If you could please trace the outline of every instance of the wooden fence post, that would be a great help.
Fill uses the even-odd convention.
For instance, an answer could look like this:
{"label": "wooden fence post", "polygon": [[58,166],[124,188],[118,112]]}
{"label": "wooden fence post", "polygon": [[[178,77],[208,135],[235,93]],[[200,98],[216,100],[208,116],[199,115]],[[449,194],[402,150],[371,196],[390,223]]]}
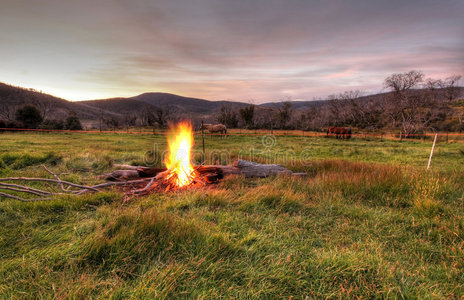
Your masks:
{"label": "wooden fence post", "polygon": [[427,167],[427,170],[429,170],[431,163],[432,158],[433,156],[434,150],[436,143],[438,135],[436,132],[433,144],[430,155]]}
{"label": "wooden fence post", "polygon": [[201,124],[202,141],[203,157],[204,163],[206,160],[205,147],[204,134],[204,130],[203,126],[204,124],[202,119]]}

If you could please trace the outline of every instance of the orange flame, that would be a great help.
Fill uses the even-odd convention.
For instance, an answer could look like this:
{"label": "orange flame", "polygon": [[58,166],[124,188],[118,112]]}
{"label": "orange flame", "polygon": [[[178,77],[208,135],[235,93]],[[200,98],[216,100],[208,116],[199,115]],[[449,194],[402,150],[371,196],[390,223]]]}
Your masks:
{"label": "orange flame", "polygon": [[175,128],[171,127],[168,137],[168,148],[169,152],[164,161],[167,168],[171,171],[167,178],[168,179],[173,178],[176,185],[179,187],[185,186],[191,184],[194,178],[195,169],[191,163],[191,150],[193,146],[194,137],[193,136],[192,126],[190,122],[180,122]]}

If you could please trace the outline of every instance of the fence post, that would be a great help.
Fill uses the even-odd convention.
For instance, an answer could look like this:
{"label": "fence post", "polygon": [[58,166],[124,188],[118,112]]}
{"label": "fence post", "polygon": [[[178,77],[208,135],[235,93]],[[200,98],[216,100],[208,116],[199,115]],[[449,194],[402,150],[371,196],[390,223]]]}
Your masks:
{"label": "fence post", "polygon": [[438,135],[438,133],[436,133],[435,136],[433,144],[430,155],[427,167],[427,170],[429,170],[431,163],[432,158],[433,156],[434,150],[436,143]]}
{"label": "fence post", "polygon": [[205,148],[204,135],[204,124],[202,119],[201,124],[201,129],[202,139],[202,143],[203,157],[205,163],[206,160]]}

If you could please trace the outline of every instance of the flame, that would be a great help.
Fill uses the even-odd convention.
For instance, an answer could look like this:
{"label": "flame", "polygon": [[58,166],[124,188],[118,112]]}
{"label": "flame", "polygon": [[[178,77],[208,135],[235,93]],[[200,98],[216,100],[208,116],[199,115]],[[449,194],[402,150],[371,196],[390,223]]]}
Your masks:
{"label": "flame", "polygon": [[168,137],[168,148],[169,152],[164,161],[167,168],[171,171],[167,178],[168,179],[173,179],[175,184],[179,187],[182,187],[191,184],[194,178],[195,169],[191,163],[191,148],[192,150],[194,140],[192,126],[190,122],[180,122],[175,128],[170,126],[170,131]]}

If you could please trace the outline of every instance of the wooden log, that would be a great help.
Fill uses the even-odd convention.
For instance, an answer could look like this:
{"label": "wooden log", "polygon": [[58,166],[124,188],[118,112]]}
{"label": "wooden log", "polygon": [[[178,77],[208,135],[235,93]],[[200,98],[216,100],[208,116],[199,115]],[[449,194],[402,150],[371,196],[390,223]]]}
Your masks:
{"label": "wooden log", "polygon": [[158,174],[167,170],[166,168],[154,168],[144,167],[141,167],[137,168],[137,172],[138,172],[140,177],[152,177],[157,175]]}
{"label": "wooden log", "polygon": [[114,181],[129,180],[141,178],[138,171],[136,170],[115,170],[113,172],[99,176],[100,179],[102,179],[110,181]]}
{"label": "wooden log", "polygon": [[[239,159],[235,164],[226,166],[218,165],[209,165],[196,167],[196,171],[208,182],[215,182],[229,175],[243,175],[247,178],[260,177],[260,178],[275,175],[283,174],[295,176],[306,176],[306,173],[294,173],[281,165],[273,164],[261,164],[249,161]],[[102,178],[109,180],[121,180],[149,177],[153,177],[155,176],[159,178],[163,176],[163,174],[167,174],[167,170],[160,168],[153,168],[137,166],[135,169],[127,170],[116,170],[111,173],[103,175]]]}
{"label": "wooden log", "polygon": [[245,177],[267,177],[273,175],[283,174],[287,174],[291,175],[293,172],[280,165],[272,164],[261,164],[244,160],[239,159],[234,165],[235,167],[239,169],[239,173],[245,175]]}
{"label": "wooden log", "polygon": [[135,166],[124,164],[114,164],[113,166],[116,168],[123,170],[138,170],[136,169],[141,168],[141,166]]}

